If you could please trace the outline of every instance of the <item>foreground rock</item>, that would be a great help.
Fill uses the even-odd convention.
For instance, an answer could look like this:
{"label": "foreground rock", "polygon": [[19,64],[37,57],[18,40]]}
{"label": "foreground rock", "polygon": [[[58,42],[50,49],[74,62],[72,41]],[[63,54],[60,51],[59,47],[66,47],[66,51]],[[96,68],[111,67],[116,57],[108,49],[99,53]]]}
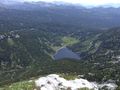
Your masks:
{"label": "foreground rock", "polygon": [[58,75],[54,74],[52,74],[45,77],[42,77],[35,81],[36,87],[37,85],[38,90],[79,90],[83,88],[88,88],[86,89],[85,90],[89,89],[88,90],[94,89],[92,90],[99,90],[101,88],[107,88],[109,90],[115,90],[117,86],[117,85],[111,83],[107,84],[100,84],[102,85],[92,82],[90,82],[84,79],[67,80],[63,78]]}

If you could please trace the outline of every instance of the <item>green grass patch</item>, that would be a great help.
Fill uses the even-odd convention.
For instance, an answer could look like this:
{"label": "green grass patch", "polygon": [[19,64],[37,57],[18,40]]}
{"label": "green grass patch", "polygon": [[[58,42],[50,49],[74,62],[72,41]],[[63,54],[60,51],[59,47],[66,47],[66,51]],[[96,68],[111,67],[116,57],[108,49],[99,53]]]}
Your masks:
{"label": "green grass patch", "polygon": [[93,89],[83,88],[81,88],[79,89],[77,90],[95,90]]}
{"label": "green grass patch", "polygon": [[12,38],[8,38],[8,43],[11,47],[12,46],[15,44]]}
{"label": "green grass patch", "polygon": [[62,42],[60,46],[52,46],[51,44],[50,48],[51,48],[55,51],[59,50],[61,47],[68,46],[78,43],[80,41],[78,39],[71,37],[64,36],[66,37],[62,37]]}
{"label": "green grass patch", "polygon": [[77,39],[72,37],[68,37],[66,36],[62,38],[63,44],[63,45],[67,46],[68,45],[72,45],[78,43],[80,41]]}
{"label": "green grass patch", "polygon": [[62,46],[51,46],[51,48],[55,51],[59,50],[61,47]]}
{"label": "green grass patch", "polygon": [[35,83],[32,81],[28,82],[30,81],[26,81],[22,82],[18,82],[13,84],[9,86],[3,87],[5,88],[0,88],[0,90],[34,90],[35,86]]}
{"label": "green grass patch", "polygon": [[65,78],[67,80],[72,80],[76,79],[78,75],[73,73],[72,74],[62,73],[64,74],[59,74],[61,78],[62,77]]}

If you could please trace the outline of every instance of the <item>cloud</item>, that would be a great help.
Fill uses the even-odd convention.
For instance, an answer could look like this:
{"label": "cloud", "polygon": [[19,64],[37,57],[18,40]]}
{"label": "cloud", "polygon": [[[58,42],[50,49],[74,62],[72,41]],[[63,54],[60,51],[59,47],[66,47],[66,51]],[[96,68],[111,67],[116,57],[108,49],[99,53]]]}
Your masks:
{"label": "cloud", "polygon": [[43,1],[50,2],[57,1],[61,1],[65,2],[74,3],[86,5],[99,5],[112,4],[120,4],[120,0],[25,0],[28,1]]}
{"label": "cloud", "polygon": [[80,4],[84,6],[94,6],[107,5],[111,6],[118,7],[120,6],[120,0],[0,0],[0,2],[3,1],[1,2],[6,1],[12,2],[15,1],[27,1],[31,2],[32,1],[37,1],[35,2],[40,1],[51,2],[55,1],[59,1],[71,3],[76,4]]}

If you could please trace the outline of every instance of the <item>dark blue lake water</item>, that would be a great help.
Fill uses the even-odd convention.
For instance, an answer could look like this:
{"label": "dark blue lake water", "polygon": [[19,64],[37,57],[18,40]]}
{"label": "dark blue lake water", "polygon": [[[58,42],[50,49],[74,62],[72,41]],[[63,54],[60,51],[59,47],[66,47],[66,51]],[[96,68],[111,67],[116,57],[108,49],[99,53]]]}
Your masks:
{"label": "dark blue lake water", "polygon": [[60,49],[54,54],[56,55],[53,56],[55,60],[67,59],[71,59],[80,60],[80,59],[79,55],[78,55],[71,50],[66,47],[64,47]]}

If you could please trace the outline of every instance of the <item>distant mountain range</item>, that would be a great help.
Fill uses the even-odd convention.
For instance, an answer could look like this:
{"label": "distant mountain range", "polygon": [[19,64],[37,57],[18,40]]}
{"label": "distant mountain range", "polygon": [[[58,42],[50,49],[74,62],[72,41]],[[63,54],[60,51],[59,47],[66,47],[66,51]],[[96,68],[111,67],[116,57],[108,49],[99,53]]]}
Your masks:
{"label": "distant mountain range", "polygon": [[71,3],[60,1],[47,2],[45,1],[36,1],[38,2],[33,1],[29,2],[31,1],[27,1],[13,0],[1,0],[0,3],[1,3],[5,5],[19,5],[24,4],[22,5],[29,4],[35,5],[48,6],[60,6],[58,5],[71,6],[79,7],[92,8],[98,7],[109,8],[107,7],[119,8],[120,6],[119,2],[118,4],[113,4],[111,3],[103,5],[88,5],[78,4],[80,3],[76,4]]}
{"label": "distant mountain range", "polygon": [[[22,3],[18,3],[10,5],[2,4],[0,4],[1,9],[3,10],[4,7],[4,13],[1,14],[1,17],[5,18],[5,14],[7,18],[8,16],[10,20],[14,19],[14,17],[19,18],[21,17],[22,18],[26,17],[27,21],[31,21],[31,20],[38,23],[47,23],[45,22],[54,23],[59,23],[80,26],[84,27],[99,28],[103,28],[103,29],[111,27],[115,27],[120,26],[120,21],[118,21],[120,18],[120,8],[106,7],[107,8],[102,7],[98,7],[89,9],[82,6],[76,6],[72,4],[58,4],[42,2],[34,2],[30,3],[28,2],[24,2]],[[26,16],[28,12],[29,14],[29,18],[27,15],[27,18]],[[23,15],[19,15],[20,13],[21,11]],[[11,13],[15,13],[14,15]],[[9,14],[8,12],[9,10]],[[15,10],[12,10],[13,9]]]}

